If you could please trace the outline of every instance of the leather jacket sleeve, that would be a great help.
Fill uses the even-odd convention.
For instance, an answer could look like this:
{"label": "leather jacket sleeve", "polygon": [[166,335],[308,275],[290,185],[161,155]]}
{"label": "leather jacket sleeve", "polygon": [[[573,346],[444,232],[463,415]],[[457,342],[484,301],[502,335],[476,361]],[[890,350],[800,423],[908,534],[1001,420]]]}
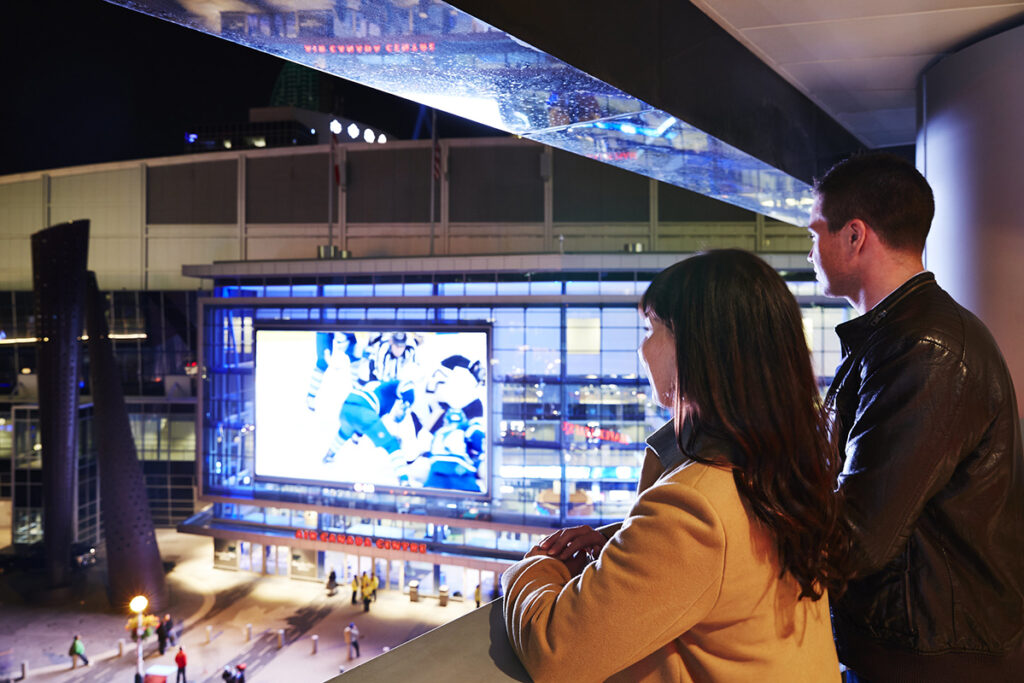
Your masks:
{"label": "leather jacket sleeve", "polygon": [[902,551],[926,503],[946,485],[969,446],[980,438],[967,417],[972,410],[962,404],[971,378],[960,357],[932,338],[914,340],[901,349],[872,349],[861,363],[857,402],[845,447],[845,464],[839,483],[845,494],[853,535],[856,575],[861,576],[879,571]]}

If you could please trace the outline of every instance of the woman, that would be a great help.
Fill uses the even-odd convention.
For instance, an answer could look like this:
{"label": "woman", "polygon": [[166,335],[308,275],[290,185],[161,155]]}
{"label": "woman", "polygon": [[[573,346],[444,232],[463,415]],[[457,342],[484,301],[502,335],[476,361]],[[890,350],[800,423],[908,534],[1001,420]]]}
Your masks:
{"label": "woman", "polygon": [[640,308],[650,327],[639,351],[658,403],[673,410],[674,419],[649,438],[637,502],[623,524],[599,531],[582,526],[553,533],[503,574],[506,627],[513,647],[535,681],[840,681],[840,671],[831,635],[827,591],[843,589],[845,534],[837,516],[839,501],[833,492],[839,465],[831,449],[797,304],[779,275],[754,255],[735,250],[705,252],[660,272],[641,299]]}

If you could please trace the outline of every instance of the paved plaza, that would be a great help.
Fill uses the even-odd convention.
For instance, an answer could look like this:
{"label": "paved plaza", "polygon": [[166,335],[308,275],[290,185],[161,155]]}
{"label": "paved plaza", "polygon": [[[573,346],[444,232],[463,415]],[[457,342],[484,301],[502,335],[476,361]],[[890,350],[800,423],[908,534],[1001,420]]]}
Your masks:
{"label": "paved plaza", "polygon": [[[379,654],[472,610],[474,602],[454,599],[442,608],[436,598],[425,597],[415,604],[398,591],[381,590],[369,613],[350,603],[350,593],[344,590],[328,598],[323,584],[212,568],[211,539],[161,529],[157,535],[163,559],[175,565],[167,575],[170,595],[168,611],[184,628],[181,642],[188,657],[189,682],[218,682],[224,667],[245,661],[247,682],[322,682]],[[136,650],[123,626],[130,615],[112,611],[105,600],[102,559],[74,589],[74,598],[56,607],[34,604],[23,580],[14,575],[0,576],[0,652],[9,651],[19,676],[22,661],[29,663],[29,681],[90,683],[134,681]],[[157,665],[173,667],[176,647],[159,656],[155,635],[145,641],[144,664],[147,670]],[[342,630],[351,621],[360,629],[361,657],[349,662]],[[81,634],[91,666],[71,668],[68,648],[75,633]],[[285,645],[279,649],[277,631],[283,628]],[[118,639],[124,639],[124,655],[118,656]],[[313,655],[313,635],[318,636],[318,652]],[[247,623],[252,625],[252,640],[247,639]]]}

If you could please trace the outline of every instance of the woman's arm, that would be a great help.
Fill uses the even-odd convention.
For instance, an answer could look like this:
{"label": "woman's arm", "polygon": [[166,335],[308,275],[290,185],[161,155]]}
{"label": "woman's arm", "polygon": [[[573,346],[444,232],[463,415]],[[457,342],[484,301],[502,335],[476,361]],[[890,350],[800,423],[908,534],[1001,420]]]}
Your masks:
{"label": "woman's arm", "polygon": [[513,565],[503,576],[506,624],[511,644],[535,681],[603,680],[637,662],[684,633],[707,614],[717,599],[721,585],[726,534],[714,509],[705,497],[689,486],[667,482],[645,491],[618,533],[606,544],[599,558],[574,579],[563,561],[547,556],[533,556]]}

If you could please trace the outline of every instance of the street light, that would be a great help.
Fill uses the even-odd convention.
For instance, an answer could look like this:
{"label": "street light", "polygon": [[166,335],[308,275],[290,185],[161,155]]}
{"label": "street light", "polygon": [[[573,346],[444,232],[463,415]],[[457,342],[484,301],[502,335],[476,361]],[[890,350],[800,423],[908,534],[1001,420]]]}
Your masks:
{"label": "street light", "polygon": [[133,597],[129,604],[129,609],[136,614],[137,664],[136,683],[142,683],[143,679],[143,618],[145,609],[148,605],[148,601],[145,596],[140,595]]}

